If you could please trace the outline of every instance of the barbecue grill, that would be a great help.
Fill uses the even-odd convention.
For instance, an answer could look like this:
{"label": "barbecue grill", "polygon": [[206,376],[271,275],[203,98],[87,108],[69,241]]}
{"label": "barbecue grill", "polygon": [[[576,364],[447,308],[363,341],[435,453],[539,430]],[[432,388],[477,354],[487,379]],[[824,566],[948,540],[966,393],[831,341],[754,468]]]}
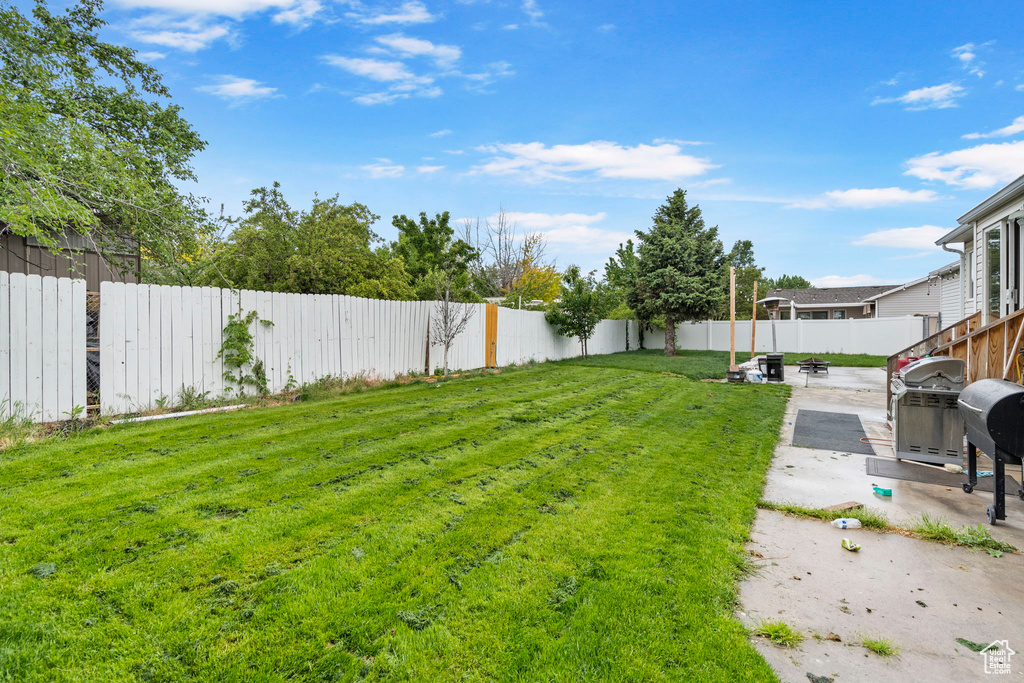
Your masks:
{"label": "barbecue grill", "polygon": [[[959,411],[966,424],[968,447],[968,483],[963,485],[963,490],[970,494],[977,483],[977,450],[980,449],[994,461],[994,503],[987,508],[988,520],[992,524],[1005,519],[1005,464],[1021,464],[1024,453],[1024,386],[997,379],[985,379],[974,383],[963,390],[959,398]],[[1017,496],[1024,500],[1024,487],[1017,491]]]}
{"label": "barbecue grill", "polygon": [[907,365],[893,375],[891,382],[892,397],[890,407],[894,451],[897,459],[940,464],[962,464],[964,421],[957,409],[957,399],[964,385],[966,365],[963,360],[942,356],[921,359]]}

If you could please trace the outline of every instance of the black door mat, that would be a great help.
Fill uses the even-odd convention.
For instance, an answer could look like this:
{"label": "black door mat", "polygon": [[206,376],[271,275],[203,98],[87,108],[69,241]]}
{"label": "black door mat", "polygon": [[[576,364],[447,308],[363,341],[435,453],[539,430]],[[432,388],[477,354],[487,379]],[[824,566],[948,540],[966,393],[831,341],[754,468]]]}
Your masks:
{"label": "black door mat", "polygon": [[[962,484],[967,483],[967,473],[956,474],[943,470],[911,463],[889,459],[868,457],[866,461],[866,472],[869,476],[910,481],[954,488],[960,488]],[[994,488],[994,476],[979,477],[975,490],[985,492],[992,492]],[[1006,475],[1005,480],[1007,494],[1014,495],[1020,486],[1013,477]]]}
{"label": "black door mat", "polygon": [[833,451],[871,455],[875,455],[873,448],[868,444],[859,441],[866,436],[859,417],[854,414],[800,409],[797,413],[792,442],[794,446]]}

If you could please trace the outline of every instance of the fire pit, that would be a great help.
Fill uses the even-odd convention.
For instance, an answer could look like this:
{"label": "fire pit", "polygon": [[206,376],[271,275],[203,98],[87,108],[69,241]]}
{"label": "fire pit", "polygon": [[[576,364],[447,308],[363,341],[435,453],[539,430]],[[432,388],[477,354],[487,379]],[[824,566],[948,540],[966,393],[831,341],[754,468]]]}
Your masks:
{"label": "fire pit", "polygon": [[814,374],[821,372],[828,374],[829,370],[830,361],[825,361],[814,357],[796,362],[799,367],[799,372],[804,372]]}

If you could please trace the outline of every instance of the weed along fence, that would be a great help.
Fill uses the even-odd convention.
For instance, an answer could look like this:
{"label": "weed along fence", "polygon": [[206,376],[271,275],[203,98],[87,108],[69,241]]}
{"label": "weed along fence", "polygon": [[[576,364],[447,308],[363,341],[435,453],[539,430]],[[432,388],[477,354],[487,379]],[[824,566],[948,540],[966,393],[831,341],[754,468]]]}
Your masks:
{"label": "weed along fence", "polygon": [[[888,356],[895,349],[903,348],[920,340],[923,335],[922,318],[915,316],[835,320],[789,320],[775,321],[775,347],[779,352],[868,354]],[[729,351],[730,345],[730,323],[726,321],[703,321],[694,323],[685,322],[676,325],[677,346],[684,349]],[[771,352],[773,348],[772,321],[759,319],[756,324],[756,351],[760,353]],[[751,321],[736,321],[736,344],[738,352],[750,351]],[[664,331],[657,330],[645,334],[645,348],[660,348],[664,343]]]}

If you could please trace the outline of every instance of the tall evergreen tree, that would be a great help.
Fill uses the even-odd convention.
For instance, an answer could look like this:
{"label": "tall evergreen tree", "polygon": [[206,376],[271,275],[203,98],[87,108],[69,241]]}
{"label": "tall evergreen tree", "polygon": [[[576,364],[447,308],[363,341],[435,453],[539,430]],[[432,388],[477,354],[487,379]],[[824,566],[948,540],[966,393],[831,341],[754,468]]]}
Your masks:
{"label": "tall evergreen tree", "polygon": [[653,310],[666,316],[665,353],[670,356],[675,355],[675,325],[677,321],[707,319],[714,315],[726,295],[726,284],[723,276],[724,250],[716,227],[706,227],[699,206],[688,207],[685,190],[677,189],[656,212],[649,232],[635,231],[640,242],[639,251],[640,261],[637,288],[640,299]]}

